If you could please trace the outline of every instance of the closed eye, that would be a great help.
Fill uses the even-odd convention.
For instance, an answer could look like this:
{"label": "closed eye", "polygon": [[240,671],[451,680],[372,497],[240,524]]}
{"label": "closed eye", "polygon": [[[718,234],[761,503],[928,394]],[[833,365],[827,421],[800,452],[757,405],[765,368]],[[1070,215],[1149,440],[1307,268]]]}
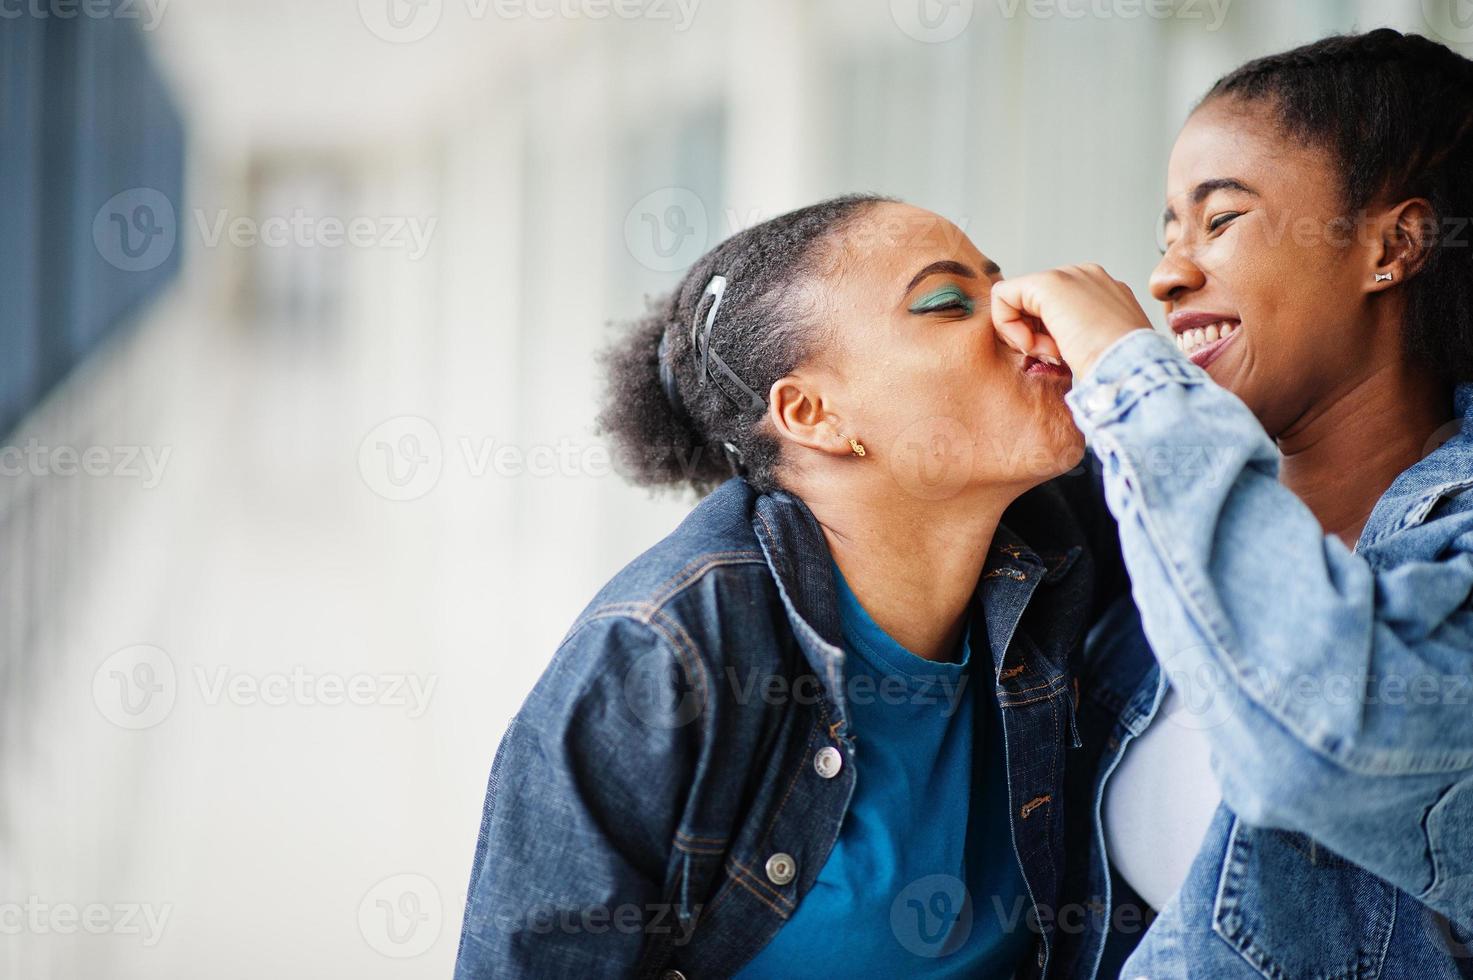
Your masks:
{"label": "closed eye", "polygon": [[975,310],[975,305],[971,299],[956,286],[946,286],[923,297],[910,307],[909,311],[913,314],[931,314],[942,313],[971,315]]}
{"label": "closed eye", "polygon": [[974,306],[970,301],[958,300],[954,300],[946,303],[942,305],[932,306],[919,311],[925,313],[956,312],[963,312],[969,314],[974,311]]}
{"label": "closed eye", "polygon": [[1214,232],[1225,226],[1233,220],[1241,215],[1241,213],[1235,212],[1226,212],[1215,216],[1208,222],[1208,230]]}

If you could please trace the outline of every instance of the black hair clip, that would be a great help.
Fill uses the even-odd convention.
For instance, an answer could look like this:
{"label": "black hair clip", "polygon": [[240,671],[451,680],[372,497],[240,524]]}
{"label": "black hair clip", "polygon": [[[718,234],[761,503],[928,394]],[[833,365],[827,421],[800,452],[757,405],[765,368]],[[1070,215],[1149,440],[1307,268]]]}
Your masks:
{"label": "black hair clip", "polygon": [[747,472],[743,455],[738,447],[730,441],[723,441],[721,445],[726,457],[727,463],[734,475],[745,476]]}
{"label": "black hair clip", "polygon": [[[725,276],[715,275],[709,282],[698,301],[691,327],[691,344],[703,384],[709,378],[724,395],[740,407],[744,404],[743,399],[731,393],[717,381],[713,368],[738,388],[746,395],[746,406],[759,411],[766,407],[766,401],[740,379],[719,355],[711,350],[710,336],[728,281]],[[699,329],[699,308],[706,296],[713,296],[714,300],[707,314],[704,329]]]}

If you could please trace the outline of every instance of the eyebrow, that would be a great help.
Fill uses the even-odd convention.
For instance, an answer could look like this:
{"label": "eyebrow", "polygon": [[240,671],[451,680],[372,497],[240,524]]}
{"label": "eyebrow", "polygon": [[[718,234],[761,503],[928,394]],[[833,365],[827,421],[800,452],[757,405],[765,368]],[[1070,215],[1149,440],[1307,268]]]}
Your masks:
{"label": "eyebrow", "polygon": [[[902,297],[907,294],[921,281],[931,275],[942,273],[949,273],[965,278],[974,279],[978,277],[978,273],[965,264],[950,260],[942,260],[930,264],[923,268],[913,277],[905,288]],[[989,261],[983,265],[983,274],[990,276],[1000,274],[1001,269],[995,262]]]}
{"label": "eyebrow", "polygon": [[[1191,190],[1190,199],[1193,206],[1199,205],[1209,196],[1213,193],[1221,190],[1233,190],[1249,194],[1256,197],[1260,196],[1256,190],[1243,182],[1234,178],[1215,178],[1200,182]],[[1164,223],[1169,223],[1178,220],[1178,216],[1174,208],[1168,205],[1161,216]]]}

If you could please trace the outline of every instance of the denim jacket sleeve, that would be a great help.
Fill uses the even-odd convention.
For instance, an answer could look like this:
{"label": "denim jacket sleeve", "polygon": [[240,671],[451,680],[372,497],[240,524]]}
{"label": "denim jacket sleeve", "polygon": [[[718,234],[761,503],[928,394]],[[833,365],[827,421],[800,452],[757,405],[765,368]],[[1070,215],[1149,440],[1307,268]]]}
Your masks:
{"label": "denim jacket sleeve", "polygon": [[594,612],[574,627],[504,735],[493,762],[473,865],[455,975],[458,980],[484,978],[634,976],[644,956],[644,939],[672,907],[665,893],[673,839],[694,758],[693,742],[700,724],[681,724],[681,713],[640,703],[644,682],[661,684],[671,676],[676,654],[656,623]]}
{"label": "denim jacket sleeve", "polygon": [[1117,341],[1068,397],[1074,415],[1104,465],[1106,499],[1115,514],[1145,632],[1168,678],[1190,704],[1206,707],[1199,721],[1213,743],[1214,765],[1226,802],[1247,822],[1302,831],[1433,905],[1456,906],[1465,922],[1473,908],[1473,709],[1465,685],[1473,671],[1473,558],[1464,535],[1433,559],[1376,566],[1323,531],[1309,509],[1277,480],[1278,452],[1247,407],[1182,356],[1165,336],[1144,329]]}

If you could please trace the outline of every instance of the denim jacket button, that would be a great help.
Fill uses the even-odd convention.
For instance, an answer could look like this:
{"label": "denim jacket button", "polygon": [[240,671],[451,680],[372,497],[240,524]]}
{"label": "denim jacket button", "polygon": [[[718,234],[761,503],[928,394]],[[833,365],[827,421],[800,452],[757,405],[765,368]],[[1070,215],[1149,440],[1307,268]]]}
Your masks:
{"label": "denim jacket button", "polygon": [[673,969],[662,972],[660,980],[686,980],[686,975],[679,970]]}
{"label": "denim jacket button", "polygon": [[794,877],[796,869],[793,857],[789,854],[779,851],[768,859],[765,866],[766,875],[773,884],[782,886],[791,882]]}
{"label": "denim jacket button", "polygon": [[829,746],[820,749],[814,758],[814,767],[819,776],[824,779],[830,779],[836,776],[842,767],[843,761],[841,753],[835,747]]}
{"label": "denim jacket button", "polygon": [[1085,397],[1085,409],[1092,414],[1102,414],[1109,411],[1115,405],[1119,392],[1119,386],[1112,383],[1106,383],[1098,386]]}

